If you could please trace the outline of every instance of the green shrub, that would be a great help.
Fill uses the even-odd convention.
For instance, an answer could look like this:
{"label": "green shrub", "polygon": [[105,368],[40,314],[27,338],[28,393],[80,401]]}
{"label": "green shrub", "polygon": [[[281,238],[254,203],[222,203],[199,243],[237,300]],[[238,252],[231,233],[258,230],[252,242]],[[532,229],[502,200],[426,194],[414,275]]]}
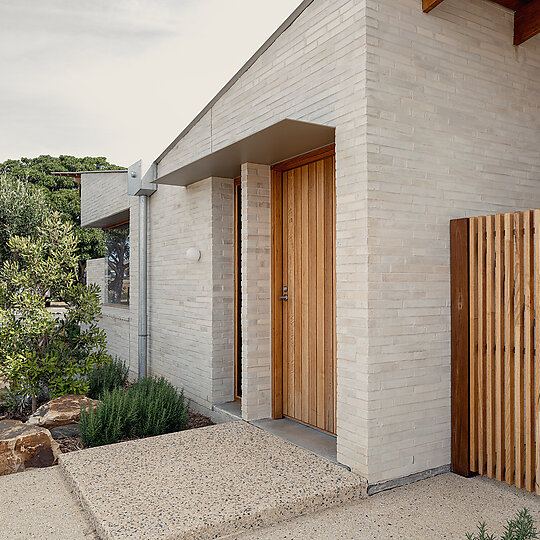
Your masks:
{"label": "green shrub", "polygon": [[84,446],[89,447],[111,444],[132,436],[134,431],[137,412],[129,393],[119,387],[110,392],[106,390],[102,397],[102,402],[94,408],[85,409],[81,407],[79,426],[82,441]]}
{"label": "green shrub", "polygon": [[147,377],[136,383],[129,389],[137,408],[136,432],[138,436],[145,437],[152,436],[184,430],[187,426],[188,419],[187,415],[188,407],[182,390],[179,395],[174,386],[165,379]]}
{"label": "green shrub", "polygon": [[[514,519],[508,521],[506,526],[504,535],[501,538],[501,540],[530,540],[538,538],[532,517],[525,507],[521,512],[518,513]],[[471,533],[467,533],[466,536],[468,540],[495,540],[494,535],[487,532],[486,523],[484,522],[478,525],[478,533],[475,535]]]}
{"label": "green shrub", "polygon": [[106,390],[110,392],[117,388],[125,388],[128,380],[129,368],[122,360],[116,358],[109,363],[98,367],[90,373],[88,379],[89,391],[87,395],[94,399],[100,399]]}
{"label": "green shrub", "polygon": [[185,400],[183,391],[179,393],[170,383],[163,378],[155,378],[147,377],[126,389],[118,388],[111,391],[105,390],[102,396],[102,403],[98,404],[94,410],[81,410],[79,425],[83,446],[90,447],[114,443],[134,435],[141,437],[146,437],[184,430],[187,426],[188,418],[188,404]]}

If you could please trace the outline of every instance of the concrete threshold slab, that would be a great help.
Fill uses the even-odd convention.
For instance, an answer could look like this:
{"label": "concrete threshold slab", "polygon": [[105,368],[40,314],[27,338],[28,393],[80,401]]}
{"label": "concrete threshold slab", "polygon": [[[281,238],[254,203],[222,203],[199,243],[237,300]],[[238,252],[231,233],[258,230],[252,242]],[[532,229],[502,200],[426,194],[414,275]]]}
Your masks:
{"label": "concrete threshold slab", "polygon": [[336,438],[328,434],[287,418],[280,419],[268,419],[252,421],[250,423],[260,428],[307,450],[332,462],[337,463],[337,449]]}
{"label": "concrete threshold slab", "polygon": [[105,539],[216,538],[264,526],[363,497],[366,489],[361,478],[345,469],[243,421],[238,421],[183,432],[111,445],[62,455],[59,460],[62,471],[89,515],[100,537]]}

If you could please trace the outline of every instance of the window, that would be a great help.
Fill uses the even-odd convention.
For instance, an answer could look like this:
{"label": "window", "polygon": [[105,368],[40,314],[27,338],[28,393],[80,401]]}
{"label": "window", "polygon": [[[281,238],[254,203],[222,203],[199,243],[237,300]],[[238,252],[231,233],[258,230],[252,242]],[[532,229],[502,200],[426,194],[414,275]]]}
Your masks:
{"label": "window", "polygon": [[129,300],[130,281],[129,272],[129,223],[125,223],[105,230],[106,253],[106,282],[107,288],[105,301],[109,304],[129,306]]}

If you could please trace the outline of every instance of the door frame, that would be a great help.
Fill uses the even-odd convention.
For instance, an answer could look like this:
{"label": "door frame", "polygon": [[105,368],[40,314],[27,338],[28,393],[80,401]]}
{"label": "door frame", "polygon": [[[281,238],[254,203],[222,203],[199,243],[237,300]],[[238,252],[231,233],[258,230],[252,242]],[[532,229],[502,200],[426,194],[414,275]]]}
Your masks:
{"label": "door frame", "polygon": [[234,214],[233,219],[233,233],[234,237],[233,241],[234,275],[234,337],[233,342],[234,370],[234,388],[233,392],[234,401],[241,403],[242,388],[241,385],[241,375],[239,378],[239,370],[241,370],[241,282],[241,214],[241,178],[234,178],[233,187],[233,210]]}
{"label": "door frame", "polygon": [[[283,301],[279,300],[283,287],[283,208],[282,185],[282,172],[308,164],[335,155],[335,144],[331,144],[307,153],[271,166],[271,308],[271,386],[272,416],[275,420],[283,417]],[[336,391],[337,387],[336,370],[336,297],[335,290],[336,284],[335,229],[334,225],[334,273],[333,279],[334,287],[334,304],[333,308],[334,332],[334,415],[336,410]],[[334,223],[335,225],[336,199],[334,195]]]}

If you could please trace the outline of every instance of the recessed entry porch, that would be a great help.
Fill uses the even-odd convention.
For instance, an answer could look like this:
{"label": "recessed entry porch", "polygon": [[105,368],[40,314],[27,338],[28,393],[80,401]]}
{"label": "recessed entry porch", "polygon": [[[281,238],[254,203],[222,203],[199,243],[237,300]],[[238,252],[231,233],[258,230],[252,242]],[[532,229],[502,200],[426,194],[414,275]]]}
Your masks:
{"label": "recessed entry porch", "polygon": [[228,179],[233,200],[234,226],[229,239],[234,246],[234,274],[226,286],[232,292],[226,300],[235,306],[231,321],[219,322],[228,329],[223,341],[230,343],[230,361],[219,360],[216,372],[229,374],[229,409],[236,409],[235,416],[250,421],[288,419],[279,424],[266,422],[260,426],[303,441],[321,438],[312,445],[324,447],[319,453],[335,460],[337,424],[336,420],[335,245],[335,128],[291,120],[284,120],[156,179],[157,183],[188,187],[197,182],[210,178]]}
{"label": "recessed entry porch", "polygon": [[[336,437],[327,433],[300,423],[289,418],[283,418],[279,419],[264,419],[251,421],[250,423],[255,426],[294,444],[334,463],[338,463],[337,458],[337,452]],[[219,419],[223,421],[236,421],[242,419],[241,412],[241,403],[236,401],[215,405],[213,409]]]}

